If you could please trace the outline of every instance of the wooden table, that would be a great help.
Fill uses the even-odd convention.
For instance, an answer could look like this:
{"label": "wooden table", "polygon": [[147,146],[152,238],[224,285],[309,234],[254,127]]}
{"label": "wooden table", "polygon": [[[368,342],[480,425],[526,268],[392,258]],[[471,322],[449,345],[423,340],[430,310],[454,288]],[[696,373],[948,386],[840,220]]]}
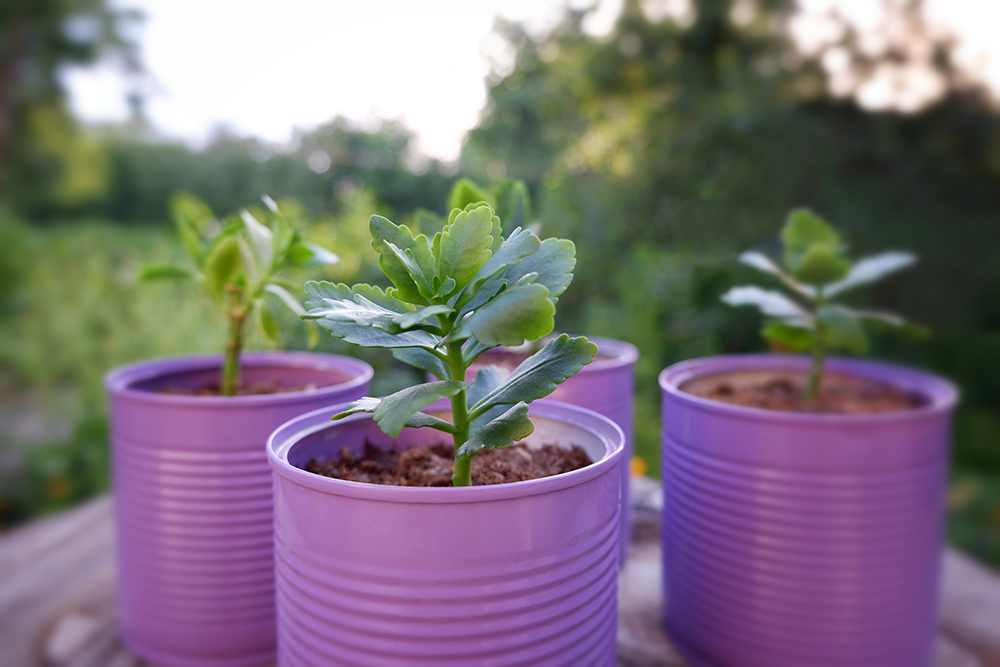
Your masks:
{"label": "wooden table", "polygon": [[[47,665],[54,667],[124,667],[143,663],[125,650],[117,636],[114,594],[113,525],[110,497],[102,497],[67,512],[37,521],[0,538],[0,667]],[[663,495],[656,481],[639,478],[633,480],[632,499],[635,521],[635,537],[630,557],[621,574],[619,597],[619,665],[634,667],[679,667],[687,664],[675,651],[662,632],[660,621],[662,604],[659,535],[659,518]],[[953,550],[945,549],[942,594],[942,621],[938,639],[935,667],[1000,667],[1000,575]]]}

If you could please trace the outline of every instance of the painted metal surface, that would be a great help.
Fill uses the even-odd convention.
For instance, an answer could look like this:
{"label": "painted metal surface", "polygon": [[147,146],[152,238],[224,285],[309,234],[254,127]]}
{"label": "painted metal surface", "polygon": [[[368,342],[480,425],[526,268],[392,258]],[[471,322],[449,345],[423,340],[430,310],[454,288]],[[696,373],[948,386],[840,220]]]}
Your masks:
{"label": "painted metal surface", "polygon": [[[634,368],[638,358],[638,349],[632,344],[618,340],[588,336],[590,340],[599,346],[600,356],[558,387],[546,399],[568,403],[592,410],[614,421],[622,430],[625,436],[624,451],[620,468],[622,484],[621,561],[625,561],[632,534],[631,510],[628,500],[630,464],[634,451]],[[500,347],[495,353],[505,349]],[[476,371],[476,366],[469,370]]]}
{"label": "painted metal surface", "polygon": [[279,665],[551,665],[615,665],[620,481],[618,470],[624,435],[613,422],[595,413],[565,404],[537,401],[530,408],[536,428],[528,443],[575,443],[585,448],[595,463],[577,471],[528,482],[459,488],[412,488],[362,484],[313,475],[301,469],[311,458],[336,458],[344,446],[360,454],[366,441],[383,448],[433,445],[448,437],[430,429],[406,429],[396,441],[382,433],[369,415],[356,415],[331,424],[335,408],[318,411],[287,423],[272,435],[268,452],[275,474],[275,521],[278,603]]}
{"label": "painted metal surface", "polygon": [[242,357],[244,381],[277,380],[284,386],[313,388],[285,393],[236,397],[210,397],[163,393],[163,388],[194,389],[217,379],[220,357],[188,357],[145,362],[111,371],[105,382],[110,395],[119,611],[122,639],[134,653],[161,665],[250,665],[266,663],[275,659],[275,631],[271,477],[265,449],[267,437],[279,424],[302,413],[365,395],[373,371],[367,364],[344,356],[307,353],[247,353]]}
{"label": "painted metal surface", "polygon": [[676,644],[696,665],[843,666],[912,667],[931,664],[937,627],[939,577],[951,413],[958,395],[949,382],[920,372],[877,363],[838,359],[828,360],[828,370],[886,382],[922,396],[925,404],[911,411],[864,415],[826,415],[770,411],[717,403],[684,392],[679,387],[695,377],[742,370],[806,370],[809,362],[803,357],[743,355],[690,360],[667,368],[659,375],[663,398],[663,502],[662,535],[665,588],[670,591],[664,626]]}

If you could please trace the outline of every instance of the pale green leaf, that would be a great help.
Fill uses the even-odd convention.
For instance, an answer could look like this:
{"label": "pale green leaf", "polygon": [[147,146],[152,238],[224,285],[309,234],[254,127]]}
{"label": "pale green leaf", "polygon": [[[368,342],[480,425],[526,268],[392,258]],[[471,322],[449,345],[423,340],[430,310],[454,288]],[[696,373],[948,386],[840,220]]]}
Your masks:
{"label": "pale green leaf", "polygon": [[211,292],[221,299],[226,285],[235,278],[239,271],[241,255],[237,238],[233,236],[227,236],[224,240],[214,247],[210,255],[206,258],[204,267],[205,283]]}
{"label": "pale green leaf", "polygon": [[456,284],[455,289],[461,289],[470,282],[479,270],[491,257],[490,248],[494,239],[491,234],[493,227],[493,210],[484,204],[468,212],[462,211],[455,218],[444,230],[441,238],[437,274],[443,280],[449,277],[453,278]]}
{"label": "pale green leaf", "polygon": [[831,246],[817,245],[808,249],[801,257],[793,275],[796,280],[814,286],[821,286],[841,280],[847,275],[852,264]]}
{"label": "pale green leaf", "polygon": [[739,257],[739,261],[758,270],[769,273],[776,276],[788,286],[811,300],[815,298],[817,292],[813,287],[799,283],[782,269],[768,257],[762,253],[751,251],[743,252]]}
{"label": "pale green leaf", "polygon": [[478,370],[476,374],[473,382],[467,392],[467,399],[469,407],[472,407],[491,392],[501,385],[510,374],[509,370],[497,365],[488,365]]}
{"label": "pale green leaf", "polygon": [[273,235],[272,231],[255,219],[245,208],[240,214],[245,226],[250,248],[258,261],[262,271],[270,271],[274,258]]}
{"label": "pale green leaf", "polygon": [[408,302],[426,305],[427,301],[420,293],[414,280],[403,264],[390,248],[389,243],[404,251],[411,250],[414,260],[425,277],[436,275],[436,264],[427,239],[422,233],[414,237],[406,225],[396,225],[382,216],[374,215],[370,217],[369,228],[372,238],[372,248],[380,254],[379,264],[384,273],[395,285],[401,299]]}
{"label": "pale green leaf", "polygon": [[888,252],[858,260],[843,279],[826,286],[823,294],[830,297],[862,285],[872,283],[890,274],[912,265],[916,262],[916,256],[912,253],[897,251]]}
{"label": "pale green leaf", "polygon": [[412,328],[424,322],[427,318],[439,315],[446,315],[454,312],[451,307],[442,304],[430,306],[411,312],[400,315],[394,318],[399,327],[404,330]]}
{"label": "pale green leaf", "polygon": [[470,435],[469,440],[462,444],[456,451],[456,457],[473,456],[484,448],[491,449],[505,447],[530,435],[535,428],[528,415],[528,407],[526,403],[518,403]]}
{"label": "pale green leaf", "polygon": [[584,366],[592,362],[598,351],[598,346],[584,337],[571,338],[566,334],[562,334],[547,343],[542,349],[532,355],[518,366],[503,383],[493,389],[472,406],[471,412],[473,416],[495,405],[508,405],[520,402],[528,403],[551,393],[562,383],[580,370]]}
{"label": "pale green leaf", "polygon": [[307,310],[322,307],[324,299],[343,299],[354,300],[356,295],[360,295],[382,307],[397,313],[405,313],[414,311],[413,305],[400,301],[385,293],[381,288],[362,283],[351,286],[340,283],[336,284],[325,281],[309,281],[305,284],[306,306]]}
{"label": "pale green leaf", "polygon": [[455,396],[469,385],[465,381],[445,381],[431,382],[407,388],[383,398],[373,412],[374,418],[384,432],[392,437],[397,437],[410,418],[416,413],[441,398]]}
{"label": "pale green leaf", "polygon": [[518,284],[501,293],[491,300],[471,313],[454,333],[453,340],[460,340],[471,335],[486,346],[509,345],[520,345],[526,340],[534,340],[550,333],[554,326],[555,307],[546,288],[538,284]]}
{"label": "pale green leaf", "polygon": [[447,364],[439,357],[434,353],[427,349],[419,348],[397,348],[392,350],[393,356],[404,363],[419,369],[425,370],[441,380],[445,380],[450,378],[450,373]]}
{"label": "pale green leaf", "polygon": [[272,346],[278,346],[280,339],[279,326],[275,317],[266,303],[260,303],[257,308],[257,315],[261,330]]}
{"label": "pale green leaf", "polygon": [[[462,308],[463,313],[473,310],[487,301],[498,293],[504,281],[503,272],[509,267],[538,252],[542,242],[528,230],[515,229],[507,239],[503,240],[496,252],[479,271],[459,297],[451,299]],[[516,283],[516,278],[508,281]]]}
{"label": "pale green leaf", "polygon": [[808,316],[807,312],[801,307],[782,293],[772,290],[767,290],[754,286],[742,286],[732,288],[721,296],[721,300],[732,306],[753,305],[766,315],[780,318],[799,317]]}
{"label": "pale green leaf", "polygon": [[306,310],[299,301],[292,296],[286,289],[281,286],[274,283],[269,283],[263,288],[268,292],[278,297],[287,308],[297,315],[301,316],[306,314]]}

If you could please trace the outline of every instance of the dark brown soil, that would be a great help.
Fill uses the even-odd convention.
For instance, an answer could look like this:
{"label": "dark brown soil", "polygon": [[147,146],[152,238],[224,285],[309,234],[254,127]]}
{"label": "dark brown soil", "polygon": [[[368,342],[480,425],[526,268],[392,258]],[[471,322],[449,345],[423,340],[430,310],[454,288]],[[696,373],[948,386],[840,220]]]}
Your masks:
{"label": "dark brown soil", "polygon": [[819,394],[814,401],[806,402],[802,397],[807,381],[806,373],[769,372],[765,371],[745,371],[698,378],[682,385],[682,390],[693,395],[728,404],[779,411],[842,414],[868,414],[910,410],[921,406],[924,402],[920,397],[889,385],[862,378],[832,373],[825,374]]}
{"label": "dark brown soil", "polygon": [[[366,444],[364,458],[358,459],[350,448],[345,447],[340,453],[340,459],[336,461],[320,461],[313,459],[306,466],[306,471],[329,477],[364,483],[399,486],[434,487],[451,486],[454,460],[454,448],[448,445],[388,452]],[[481,451],[472,461],[472,485],[489,485],[538,479],[583,468],[592,461],[578,445],[566,450],[551,444],[532,449],[523,444],[516,444],[508,447]]]}
{"label": "dark brown soil", "polygon": [[[292,386],[285,386],[276,380],[251,383],[247,385],[241,385],[238,389],[236,395],[242,396],[276,394],[315,389],[315,384]],[[160,387],[159,393],[176,395],[199,396],[221,396],[220,387],[216,384],[204,386],[196,390],[168,386]]]}

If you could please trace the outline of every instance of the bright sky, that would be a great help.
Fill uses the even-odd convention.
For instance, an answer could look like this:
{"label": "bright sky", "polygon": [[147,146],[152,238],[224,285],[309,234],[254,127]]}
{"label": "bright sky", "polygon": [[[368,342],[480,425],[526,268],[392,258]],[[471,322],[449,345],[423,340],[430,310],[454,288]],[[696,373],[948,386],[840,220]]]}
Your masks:
{"label": "bright sky", "polygon": [[[147,105],[148,117],[161,134],[199,143],[219,124],[275,142],[289,141],[294,128],[308,129],[339,115],[363,122],[383,118],[398,118],[418,134],[417,148],[424,154],[449,160],[457,157],[464,134],[476,124],[485,97],[490,58],[504,60],[503,43],[489,35],[496,16],[528,22],[530,29],[542,30],[560,16],[564,5],[588,6],[589,0],[116,0],[119,6],[141,9],[147,17],[140,34],[144,61],[154,83]],[[1000,20],[1000,3],[995,0],[927,0],[930,15],[961,36],[964,57],[995,90],[1000,89],[1000,49],[993,33]],[[84,119],[95,122],[123,120],[127,114],[122,79],[114,70],[103,68],[67,72],[74,109]],[[863,22],[878,24],[871,8],[877,0],[800,0],[806,9],[821,12],[836,8]],[[590,27],[595,34],[606,31],[616,15],[622,0],[604,0]],[[643,0],[653,14],[682,12],[686,0]],[[875,108],[887,95],[877,90],[867,96]]]}

